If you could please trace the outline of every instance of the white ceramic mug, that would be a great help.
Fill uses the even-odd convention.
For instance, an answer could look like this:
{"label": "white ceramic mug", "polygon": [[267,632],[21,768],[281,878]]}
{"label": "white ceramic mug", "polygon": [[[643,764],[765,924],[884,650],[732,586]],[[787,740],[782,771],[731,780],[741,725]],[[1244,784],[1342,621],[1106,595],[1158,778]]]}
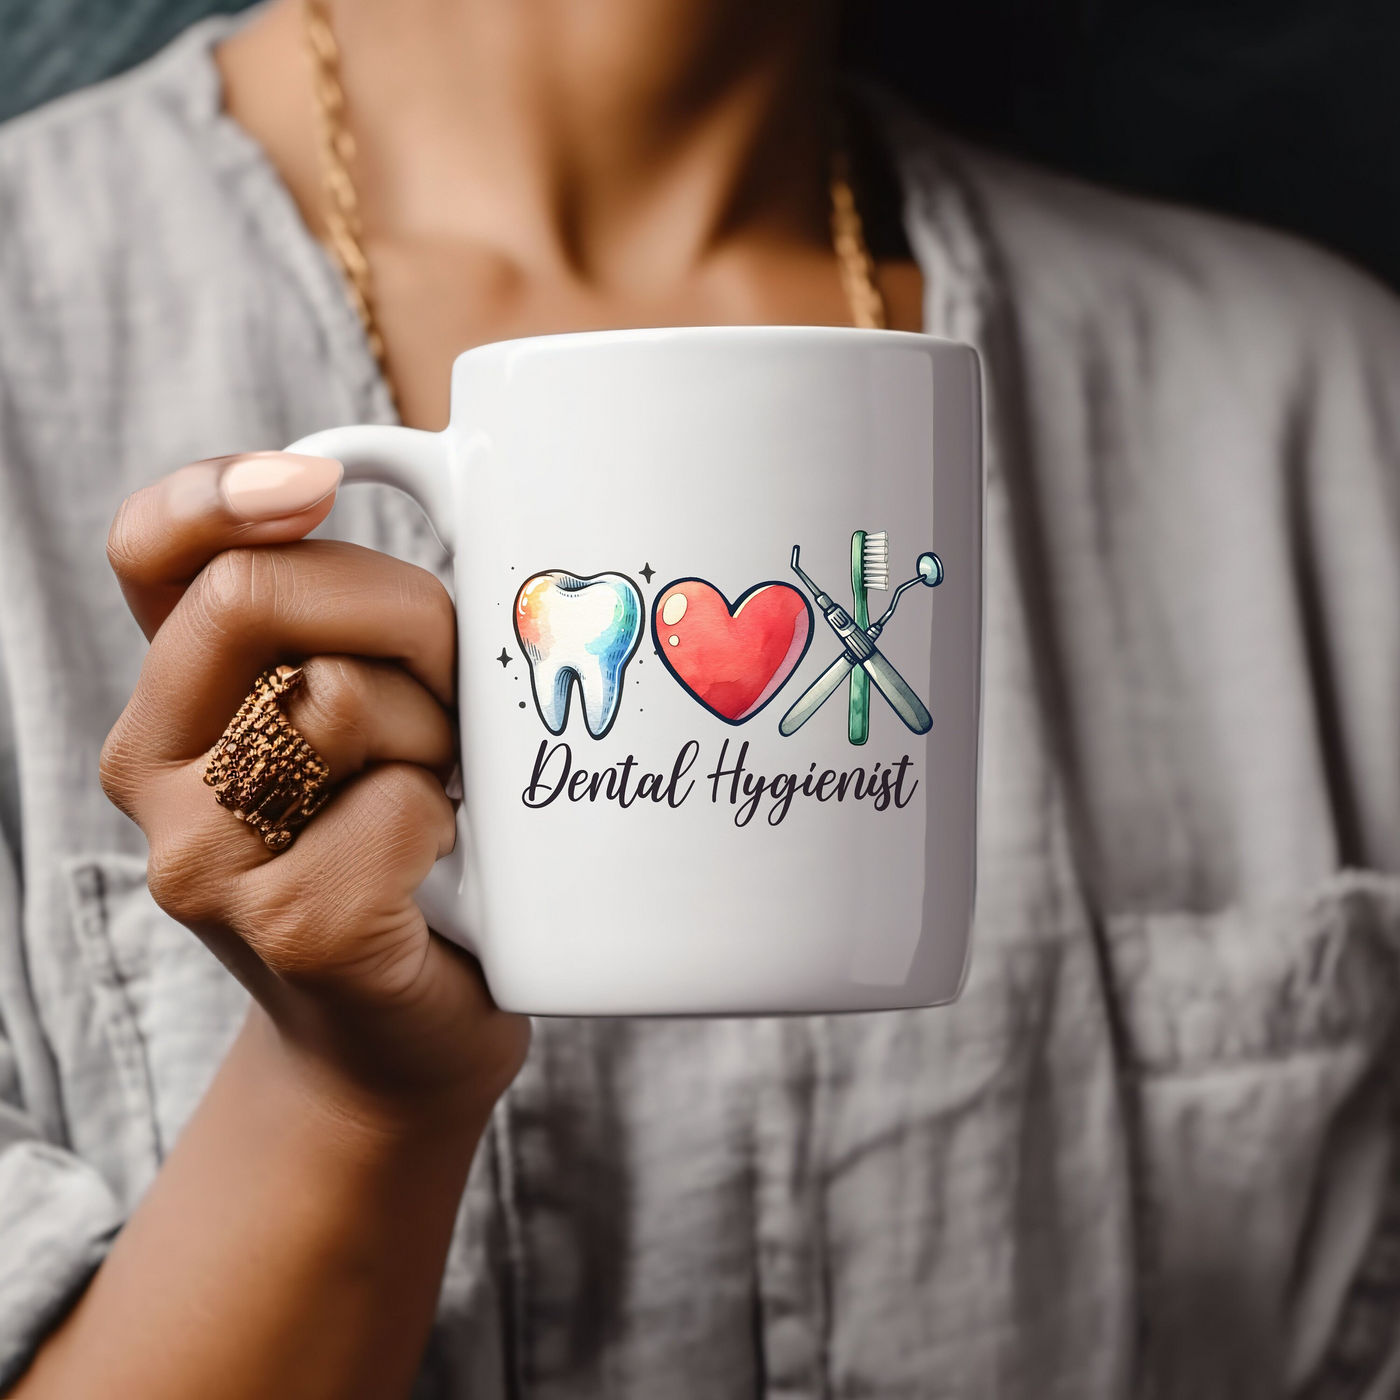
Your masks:
{"label": "white ceramic mug", "polygon": [[474,952],[501,1007],[535,1014],[598,1015],[815,1013],[925,1006],[955,999],[964,975],[974,894],[982,628],[981,374],[972,348],[919,335],[843,329],[751,327],[604,332],[499,342],[465,352],[453,367],[451,425],[439,435],[382,425],[336,428],[299,441],[289,450],[340,459],[348,481],[383,481],[419,502],[455,562],[463,789],[458,844],[419,891],[431,927]]}

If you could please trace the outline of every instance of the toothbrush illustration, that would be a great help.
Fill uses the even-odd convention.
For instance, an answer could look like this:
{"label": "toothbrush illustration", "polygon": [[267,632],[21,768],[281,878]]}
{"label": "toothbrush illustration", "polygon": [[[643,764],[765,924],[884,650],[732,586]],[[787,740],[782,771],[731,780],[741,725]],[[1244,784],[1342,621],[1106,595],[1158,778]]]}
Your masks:
{"label": "toothbrush illustration", "polygon": [[[889,591],[889,557],[888,534],[884,531],[867,533],[863,530],[855,530],[851,540],[851,568],[854,623],[861,630],[869,629],[868,590]],[[862,745],[867,742],[869,734],[869,676],[862,666],[851,671],[848,722],[849,741],[854,745]]]}
{"label": "toothbrush illustration", "polygon": [[800,546],[794,546],[790,566],[812,594],[816,605],[844,645],[843,653],[798,699],[781,720],[778,731],[787,738],[796,733],[857,668],[866,674],[910,730],[917,734],[927,733],[932,726],[932,716],[905,680],[874,645],[894,613],[903,594],[919,583],[932,588],[943,582],[944,568],[937,554],[929,551],[918,556],[916,576],[897,587],[885,612],[868,628],[859,628],[854,619],[800,568]]}

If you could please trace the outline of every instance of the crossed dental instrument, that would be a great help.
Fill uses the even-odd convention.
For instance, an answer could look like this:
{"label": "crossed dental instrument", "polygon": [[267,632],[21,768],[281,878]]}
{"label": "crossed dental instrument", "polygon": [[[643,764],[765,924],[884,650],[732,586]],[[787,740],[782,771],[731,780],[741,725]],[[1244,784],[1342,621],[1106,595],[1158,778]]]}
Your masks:
{"label": "crossed dental instrument", "polygon": [[943,581],[944,571],[940,558],[930,550],[918,556],[916,576],[897,587],[885,612],[869,628],[862,627],[800,568],[800,546],[794,546],[790,566],[810,592],[829,625],[845,645],[842,654],[798,699],[781,720],[778,732],[786,737],[795,734],[859,666],[911,731],[924,735],[933,727],[930,713],[905,680],[874,645],[906,591],[919,584],[934,588]]}

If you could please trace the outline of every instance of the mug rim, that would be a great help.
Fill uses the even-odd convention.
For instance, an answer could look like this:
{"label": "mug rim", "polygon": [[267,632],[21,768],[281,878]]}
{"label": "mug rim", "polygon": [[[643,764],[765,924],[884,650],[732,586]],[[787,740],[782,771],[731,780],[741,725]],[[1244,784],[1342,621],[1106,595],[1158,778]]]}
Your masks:
{"label": "mug rim", "polygon": [[923,332],[838,326],[754,324],[750,325],[709,325],[613,328],[603,330],[560,332],[487,341],[459,353],[452,362],[454,371],[471,357],[541,346],[556,350],[629,344],[652,344],[721,342],[725,340],[815,343],[824,341],[849,345],[887,346],[938,345],[974,349],[969,342]]}

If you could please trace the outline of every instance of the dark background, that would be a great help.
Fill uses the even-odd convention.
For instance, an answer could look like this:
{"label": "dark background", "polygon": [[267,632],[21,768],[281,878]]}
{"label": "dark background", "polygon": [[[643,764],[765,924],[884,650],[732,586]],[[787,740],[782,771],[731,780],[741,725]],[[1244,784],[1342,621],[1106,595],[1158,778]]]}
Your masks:
{"label": "dark background", "polygon": [[[847,49],[851,64],[886,80],[936,117],[989,143],[1122,187],[1211,207],[1292,229],[1349,255],[1400,288],[1400,0],[936,0],[848,0]],[[138,62],[203,14],[244,8],[247,0],[0,0],[0,118]]]}

